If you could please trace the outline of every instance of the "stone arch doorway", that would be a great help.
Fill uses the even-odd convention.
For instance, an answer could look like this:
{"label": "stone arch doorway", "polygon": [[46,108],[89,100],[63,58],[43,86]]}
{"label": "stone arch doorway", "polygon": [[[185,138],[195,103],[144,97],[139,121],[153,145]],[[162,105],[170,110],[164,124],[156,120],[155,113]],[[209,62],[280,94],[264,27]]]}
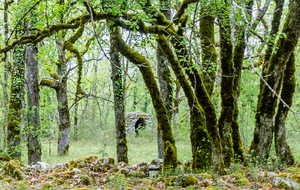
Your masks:
{"label": "stone arch doorway", "polygon": [[137,111],[135,112],[129,112],[125,114],[126,122],[126,132],[130,134],[136,133],[137,134],[139,129],[148,127],[152,126],[152,115],[143,112]]}

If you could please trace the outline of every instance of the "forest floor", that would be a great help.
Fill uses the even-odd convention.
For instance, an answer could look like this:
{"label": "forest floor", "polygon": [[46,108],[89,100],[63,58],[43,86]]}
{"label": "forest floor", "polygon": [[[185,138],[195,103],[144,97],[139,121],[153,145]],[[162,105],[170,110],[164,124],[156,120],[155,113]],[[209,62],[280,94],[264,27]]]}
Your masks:
{"label": "forest floor", "polygon": [[161,168],[162,160],[155,159],[150,163],[143,162],[139,164],[127,165],[123,162],[116,164],[113,158],[100,158],[96,155],[92,155],[72,160],[66,164],[58,164],[51,166],[43,162],[37,164],[32,166],[26,166],[15,160],[9,160],[6,156],[1,159],[7,161],[1,161],[0,189],[16,190],[49,189],[71,189],[84,190],[95,189],[99,190],[106,189],[165,189],[261,189],[265,190],[276,189],[299,189],[300,175],[300,164],[290,167],[280,167],[277,162],[269,162],[263,166],[249,164],[245,166],[241,164],[233,164],[225,171],[227,175],[220,175],[211,170],[203,172],[191,171],[189,166],[189,162],[181,164],[176,171],[168,172],[158,173]]}

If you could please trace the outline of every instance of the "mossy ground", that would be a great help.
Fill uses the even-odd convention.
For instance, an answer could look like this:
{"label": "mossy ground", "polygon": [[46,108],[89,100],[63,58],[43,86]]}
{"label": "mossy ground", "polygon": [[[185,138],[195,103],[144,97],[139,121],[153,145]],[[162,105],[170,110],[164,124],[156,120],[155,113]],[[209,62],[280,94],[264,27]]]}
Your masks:
{"label": "mossy ground", "polygon": [[[6,176],[3,171],[3,177],[0,181],[0,189],[6,189],[10,190],[15,189],[44,189],[82,189],[118,189],[276,189],[273,184],[274,177],[287,177],[299,183],[300,177],[300,167],[278,167],[277,163],[269,163],[269,165],[263,166],[258,166],[250,165],[246,167],[240,164],[234,164],[226,169],[226,175],[218,175],[215,171],[209,170],[203,172],[188,170],[179,169],[171,171],[167,171],[155,177],[142,177],[135,175],[126,175],[122,174],[117,170],[109,169],[104,172],[95,172],[91,171],[91,166],[81,168],[82,173],[71,172],[68,165],[64,165],[61,170],[49,169],[49,173],[26,171],[23,172],[30,177],[25,180],[20,180]],[[80,158],[76,160],[83,160]]]}

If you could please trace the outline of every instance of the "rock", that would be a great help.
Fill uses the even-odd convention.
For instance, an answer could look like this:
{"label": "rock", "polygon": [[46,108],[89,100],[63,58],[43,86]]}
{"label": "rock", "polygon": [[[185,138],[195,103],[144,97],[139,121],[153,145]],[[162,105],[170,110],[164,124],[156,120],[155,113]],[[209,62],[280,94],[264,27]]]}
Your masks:
{"label": "rock", "polygon": [[72,171],[76,173],[82,173],[82,171],[76,168],[75,169],[74,167]]}
{"label": "rock", "polygon": [[240,179],[235,181],[236,184],[240,186],[243,186],[249,183],[249,180],[246,178],[242,178]]}
{"label": "rock", "polygon": [[142,162],[136,165],[139,167],[141,167],[149,165],[145,162]]}
{"label": "rock", "polygon": [[37,162],[36,165],[36,170],[41,169],[41,171],[46,172],[48,172],[50,167],[50,165],[44,162]]}
{"label": "rock", "polygon": [[70,170],[72,170],[74,168],[81,168],[85,167],[88,163],[91,163],[97,159],[99,157],[96,155],[91,155],[89,156],[83,157],[70,161]]}
{"label": "rock", "polygon": [[267,177],[274,177],[278,175],[274,172],[268,172],[264,175]]}
{"label": "rock", "polygon": [[161,170],[161,166],[159,165],[155,165],[149,164],[151,165],[148,165],[149,170]]}
{"label": "rock", "polygon": [[121,170],[120,168],[120,173],[122,174],[126,174],[125,175],[131,172],[130,171],[128,168],[122,168]]}
{"label": "rock", "polygon": [[285,189],[294,190],[299,190],[299,183],[296,182],[288,178],[280,177],[276,177],[273,182],[273,185],[277,188]]}
{"label": "rock", "polygon": [[114,158],[108,157],[110,158],[103,158],[99,160],[102,162],[101,166],[106,166],[104,167],[110,166],[110,168],[112,164],[113,166],[115,162]]}
{"label": "rock", "polygon": [[198,182],[198,178],[195,177],[195,176],[188,174],[190,175],[185,175],[181,178],[180,182],[180,186],[185,187],[196,184]]}
{"label": "rock", "polygon": [[119,162],[117,166],[120,166],[122,168],[126,167],[128,165],[126,163],[122,161],[123,162]]}
{"label": "rock", "polygon": [[53,169],[57,168],[61,168],[65,165],[61,164],[57,164],[52,167]]}
{"label": "rock", "polygon": [[162,172],[159,170],[149,170],[149,177],[153,177],[158,175]]}
{"label": "rock", "polygon": [[28,175],[27,177],[20,169],[15,169],[13,174],[12,177],[19,180],[28,179]]}
{"label": "rock", "polygon": [[151,165],[158,165],[163,164],[163,159],[162,159],[156,158],[158,159],[153,159],[151,163]]}

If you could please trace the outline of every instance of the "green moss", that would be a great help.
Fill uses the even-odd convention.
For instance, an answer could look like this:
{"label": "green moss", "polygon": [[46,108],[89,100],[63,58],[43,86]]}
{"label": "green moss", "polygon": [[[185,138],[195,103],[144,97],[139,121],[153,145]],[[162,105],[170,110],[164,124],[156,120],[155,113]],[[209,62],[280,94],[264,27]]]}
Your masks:
{"label": "green moss", "polygon": [[[200,37],[202,44],[202,62],[203,72],[202,76],[203,78],[203,82],[209,96],[211,96],[213,92],[214,88],[214,84],[216,77],[217,52],[216,51],[215,47],[214,28],[214,17],[207,15],[205,15],[201,17],[200,22]],[[203,14],[203,9],[202,12]]]}
{"label": "green moss", "polygon": [[92,161],[97,161],[95,160],[99,157],[96,155],[92,155],[84,157],[83,157],[70,161],[70,170],[73,170],[73,168],[82,168],[88,163],[92,163]]}
{"label": "green moss", "polygon": [[293,174],[289,173],[280,173],[280,175],[279,173],[277,177],[282,177],[286,178],[287,176],[291,176]]}
{"label": "green moss", "polygon": [[47,182],[48,183],[43,183],[41,190],[49,190],[53,189],[53,185],[52,184]]}
{"label": "green moss", "polygon": [[186,175],[182,177],[179,184],[181,185],[179,186],[185,187],[193,185],[197,183],[198,182],[198,178],[194,177],[196,176],[190,175]]}
{"label": "green moss", "polygon": [[5,178],[2,180],[9,183],[13,182],[13,179],[11,178]]}
{"label": "green moss", "polygon": [[8,155],[1,155],[0,158],[1,161],[10,161],[11,159],[12,158]]}
{"label": "green moss", "polygon": [[212,175],[205,173],[201,173],[197,175],[200,176],[198,177],[211,179],[214,177]]}
{"label": "green moss", "polygon": [[22,164],[18,161],[20,160],[13,160],[6,162],[7,163],[3,166],[3,170],[5,174],[10,175],[14,175],[12,174],[16,171],[14,170],[21,170],[21,167],[24,165],[20,165]]}
{"label": "green moss", "polygon": [[23,181],[18,182],[16,189],[23,190],[28,189],[29,190],[30,188],[29,184],[30,185],[29,181],[25,180],[21,180]]}
{"label": "green moss", "polygon": [[15,169],[12,176],[13,177],[16,179],[21,180],[23,179],[23,176],[20,170],[21,169]]}
{"label": "green moss", "polygon": [[240,179],[243,175],[240,173],[233,173],[229,176],[236,178],[236,179]]}
{"label": "green moss", "polygon": [[249,183],[249,180],[246,178],[241,178],[243,179],[236,180],[236,184],[240,186],[243,186]]}
{"label": "green moss", "polygon": [[80,177],[81,183],[85,185],[92,185],[93,181],[92,180],[89,176],[85,175],[81,176]]}

